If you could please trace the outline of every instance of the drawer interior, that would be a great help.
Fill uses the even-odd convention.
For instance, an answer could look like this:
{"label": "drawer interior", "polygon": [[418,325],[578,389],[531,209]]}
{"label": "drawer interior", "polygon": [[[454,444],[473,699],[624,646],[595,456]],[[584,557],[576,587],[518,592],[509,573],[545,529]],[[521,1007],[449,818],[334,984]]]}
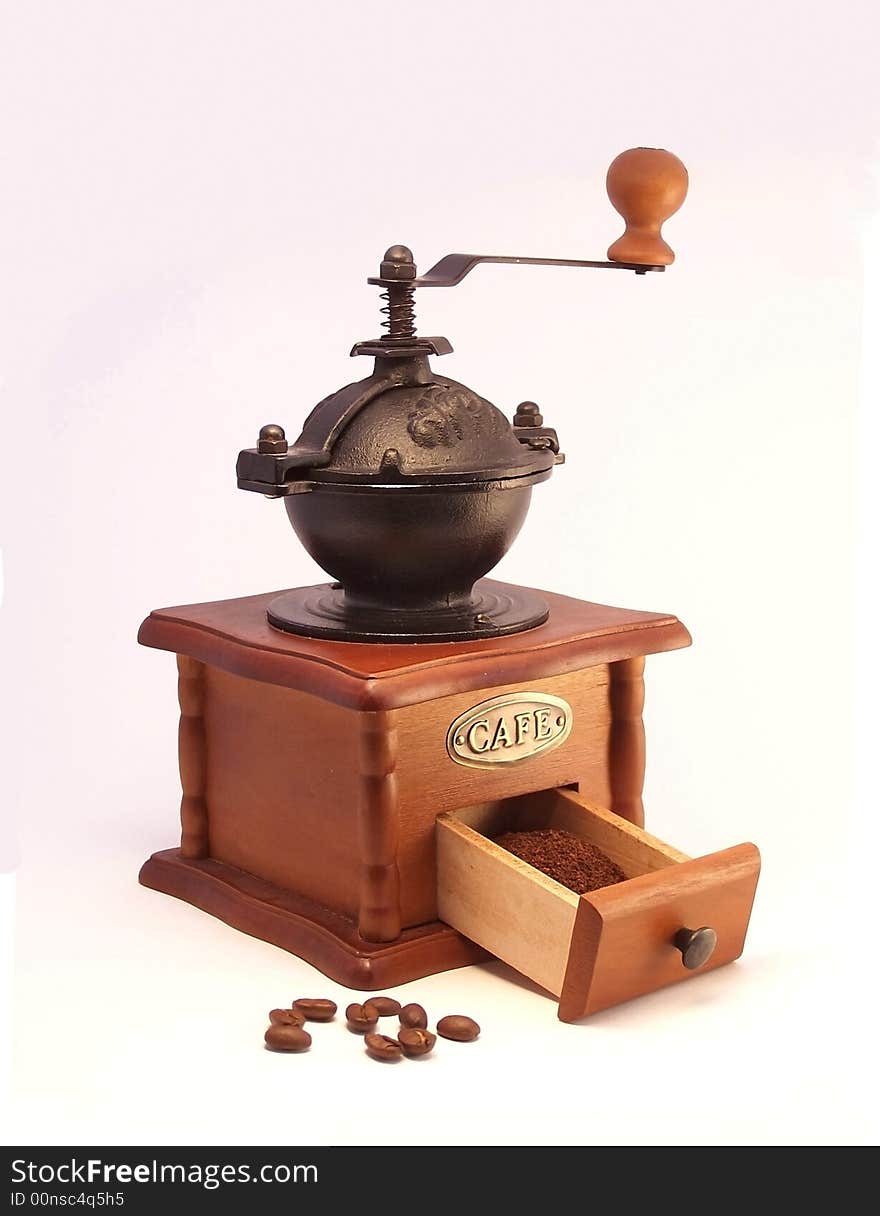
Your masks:
{"label": "drawer interior", "polygon": [[[675,939],[679,933],[709,926],[718,943],[707,962],[693,964],[704,971],[734,960],[742,951],[760,866],[759,853],[747,843],[696,860],[568,788],[557,788],[510,799],[481,803],[437,817],[437,883],[439,917],[561,999],[559,1017],[570,1020],[693,975]],[[579,895],[505,849],[492,838],[505,832],[557,828],[596,845],[622,869],[625,880]]]}
{"label": "drawer interior", "polygon": [[[553,828],[566,831],[595,845],[620,866],[627,878],[653,872],[689,859],[687,855],[609,811],[587,801],[573,789],[557,788],[513,798],[479,804],[452,813],[449,817],[492,842],[493,838],[505,832]],[[559,884],[554,883],[562,891],[575,895]],[[548,883],[554,881],[541,874]]]}
{"label": "drawer interior", "polygon": [[570,942],[581,896],[506,850],[491,838],[504,832],[546,828],[562,829],[596,845],[621,867],[628,879],[655,872],[688,860],[687,856],[603,808],[590,804],[573,789],[555,788],[513,798],[481,803],[439,816],[437,826],[438,908],[440,918],[557,996],[561,993],[567,966]]}

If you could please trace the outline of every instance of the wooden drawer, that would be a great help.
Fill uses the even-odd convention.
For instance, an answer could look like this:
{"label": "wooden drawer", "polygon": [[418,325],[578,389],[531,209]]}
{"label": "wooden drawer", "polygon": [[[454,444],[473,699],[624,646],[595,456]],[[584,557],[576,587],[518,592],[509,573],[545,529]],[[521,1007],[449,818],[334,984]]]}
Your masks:
{"label": "wooden drawer", "polygon": [[[695,860],[569,789],[556,789],[443,814],[437,819],[438,908],[441,919],[559,997],[559,1018],[569,1021],[734,961],[742,952],[760,868],[760,856],[754,844],[742,844]],[[488,839],[506,830],[560,827],[597,845],[621,867],[627,880],[580,897]],[[718,939],[705,962],[701,957],[711,945],[711,934],[704,934],[683,954],[684,930],[713,929]]]}

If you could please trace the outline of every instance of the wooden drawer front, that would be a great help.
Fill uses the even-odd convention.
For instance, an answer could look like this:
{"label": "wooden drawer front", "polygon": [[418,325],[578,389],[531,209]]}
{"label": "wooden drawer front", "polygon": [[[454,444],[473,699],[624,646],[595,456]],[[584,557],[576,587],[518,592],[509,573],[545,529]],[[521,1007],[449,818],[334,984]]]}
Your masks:
{"label": "wooden drawer front", "polygon": [[[745,844],[694,860],[603,808],[590,804],[573,791],[560,789],[481,805],[438,817],[437,827],[438,905],[440,918],[560,998],[559,1017],[566,1022],[730,962],[741,955],[761,862],[755,845]],[[486,838],[505,830],[526,830],[540,827],[562,828],[596,844],[623,868],[627,881],[579,897]],[[713,927],[718,941],[708,961],[696,970],[688,970],[673,939],[682,928]]]}

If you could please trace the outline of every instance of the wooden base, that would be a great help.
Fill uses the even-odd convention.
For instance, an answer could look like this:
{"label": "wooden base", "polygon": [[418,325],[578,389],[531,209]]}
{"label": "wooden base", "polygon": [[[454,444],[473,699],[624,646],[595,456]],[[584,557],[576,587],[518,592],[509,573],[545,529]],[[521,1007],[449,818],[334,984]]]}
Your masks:
{"label": "wooden base", "polygon": [[[644,655],[690,644],[689,633],[674,616],[597,605],[541,592],[551,611],[547,622],[521,634],[455,643],[371,644],[303,637],[271,628],[265,614],[276,593],[156,611],[141,625],[140,642],[178,654],[181,849],[157,854],[142,868],[141,883],[189,902],[239,929],[298,955],[343,984],[368,992],[492,957],[437,917],[436,817],[482,802],[520,797],[564,787],[641,824],[645,736],[641,720]],[[524,694],[565,704],[568,732],[558,746],[481,768],[457,761],[448,746],[450,726],[486,703]]]}
{"label": "wooden base", "polygon": [[491,959],[491,955],[440,920],[405,930],[391,943],[375,943],[362,940],[351,920],[244,871],[209,858],[198,860],[184,858],[178,848],[153,854],[143,865],[138,879],[142,885],[186,901],[242,931],[301,957],[332,979],[352,989],[371,991],[393,987],[425,976]]}

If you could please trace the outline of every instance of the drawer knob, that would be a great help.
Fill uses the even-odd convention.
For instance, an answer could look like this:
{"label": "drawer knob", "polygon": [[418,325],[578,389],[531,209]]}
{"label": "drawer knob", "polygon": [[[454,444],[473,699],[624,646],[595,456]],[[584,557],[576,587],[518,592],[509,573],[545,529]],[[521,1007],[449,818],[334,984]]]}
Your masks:
{"label": "drawer knob", "polygon": [[697,969],[707,962],[713,953],[717,943],[717,934],[713,928],[706,926],[695,929],[681,928],[674,937],[674,944],[681,953],[683,965],[690,970]]}

